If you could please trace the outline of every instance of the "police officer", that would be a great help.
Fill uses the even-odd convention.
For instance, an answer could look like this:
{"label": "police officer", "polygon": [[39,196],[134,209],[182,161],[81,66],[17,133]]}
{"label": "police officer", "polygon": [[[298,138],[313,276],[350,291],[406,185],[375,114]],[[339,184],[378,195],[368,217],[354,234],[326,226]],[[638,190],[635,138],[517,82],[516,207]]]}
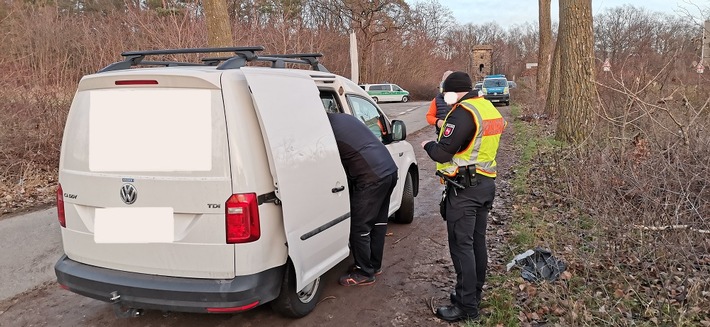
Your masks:
{"label": "police officer", "polygon": [[436,134],[437,136],[439,133],[444,119],[448,113],[451,109],[451,105],[447,104],[444,99],[443,88],[443,82],[453,71],[448,70],[442,75],[441,86],[439,92],[435,97],[430,103],[430,106],[427,112],[426,117],[427,122],[431,125],[434,125]]}
{"label": "police officer", "polygon": [[347,174],[350,194],[351,226],[349,241],[355,264],[349,271],[339,279],[339,283],[344,286],[361,285],[368,285],[375,282],[375,278],[381,271],[388,217],[389,205],[389,200],[398,179],[398,168],[385,146],[364,123],[351,115],[339,113],[329,113],[328,117],[336,140],[342,163]]}
{"label": "police officer", "polygon": [[442,201],[442,214],[446,220],[450,253],[456,273],[456,286],[450,297],[452,304],[438,308],[435,315],[446,321],[456,321],[464,319],[477,319],[479,315],[478,306],[480,302],[487,268],[487,251],[485,237],[488,213],[495,197],[496,158],[500,137],[507,124],[497,109],[476,90],[472,90],[472,81],[466,72],[454,72],[445,79],[443,89],[447,102],[454,105],[444,121],[437,141],[426,141],[421,144],[427,153],[437,164],[437,174],[445,180],[446,187]]}

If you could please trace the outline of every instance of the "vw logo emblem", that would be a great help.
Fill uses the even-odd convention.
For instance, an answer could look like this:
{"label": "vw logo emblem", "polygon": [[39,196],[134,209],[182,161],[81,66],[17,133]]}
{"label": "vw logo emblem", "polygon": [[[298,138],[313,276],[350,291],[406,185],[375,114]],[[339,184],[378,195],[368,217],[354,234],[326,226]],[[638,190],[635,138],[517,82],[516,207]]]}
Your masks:
{"label": "vw logo emblem", "polygon": [[137,197],[137,191],[135,187],[131,184],[124,184],[121,188],[120,192],[120,196],[123,202],[129,205],[134,203],[136,201]]}

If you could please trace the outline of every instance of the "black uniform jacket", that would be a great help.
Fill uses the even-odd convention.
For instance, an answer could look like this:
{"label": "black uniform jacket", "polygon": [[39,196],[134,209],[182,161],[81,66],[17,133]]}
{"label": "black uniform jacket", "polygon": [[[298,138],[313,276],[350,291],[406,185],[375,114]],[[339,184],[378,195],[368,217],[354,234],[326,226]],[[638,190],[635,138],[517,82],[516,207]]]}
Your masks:
{"label": "black uniform jacket", "polygon": [[363,184],[376,182],[398,171],[397,166],[386,147],[372,132],[364,123],[351,115],[339,113],[330,113],[328,116],[337,144],[343,166],[350,181]]}
{"label": "black uniform jacket", "polygon": [[[475,135],[476,127],[475,121],[471,113],[467,110],[459,106],[458,103],[454,105],[452,110],[442,127],[444,129],[444,133],[438,142],[434,141],[425,144],[424,149],[432,160],[441,163],[445,163],[450,161],[454,155],[469,144]],[[467,94],[458,101],[463,101],[467,99],[473,98],[477,91],[474,91]]]}

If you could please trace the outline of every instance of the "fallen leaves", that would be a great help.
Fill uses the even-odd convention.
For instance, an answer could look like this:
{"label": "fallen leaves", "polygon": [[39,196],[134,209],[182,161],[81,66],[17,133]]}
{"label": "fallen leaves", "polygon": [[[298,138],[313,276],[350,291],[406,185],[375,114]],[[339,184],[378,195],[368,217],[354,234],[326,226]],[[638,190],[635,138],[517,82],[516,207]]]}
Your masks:
{"label": "fallen leaves", "polygon": [[47,205],[55,202],[55,198],[56,182],[54,182],[54,178],[47,173],[32,176],[32,181],[25,181],[21,184],[17,183],[9,183],[0,179],[0,218],[4,215],[27,210],[32,208]]}

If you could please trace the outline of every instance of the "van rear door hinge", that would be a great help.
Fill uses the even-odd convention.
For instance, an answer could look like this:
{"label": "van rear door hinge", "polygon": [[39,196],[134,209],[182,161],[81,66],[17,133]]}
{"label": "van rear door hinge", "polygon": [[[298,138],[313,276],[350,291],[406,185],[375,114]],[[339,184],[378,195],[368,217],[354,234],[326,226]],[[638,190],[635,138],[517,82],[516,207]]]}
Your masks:
{"label": "van rear door hinge", "polygon": [[264,194],[258,195],[257,199],[259,205],[266,203],[273,203],[279,206],[281,202],[280,199],[276,196],[275,192],[271,192]]}

